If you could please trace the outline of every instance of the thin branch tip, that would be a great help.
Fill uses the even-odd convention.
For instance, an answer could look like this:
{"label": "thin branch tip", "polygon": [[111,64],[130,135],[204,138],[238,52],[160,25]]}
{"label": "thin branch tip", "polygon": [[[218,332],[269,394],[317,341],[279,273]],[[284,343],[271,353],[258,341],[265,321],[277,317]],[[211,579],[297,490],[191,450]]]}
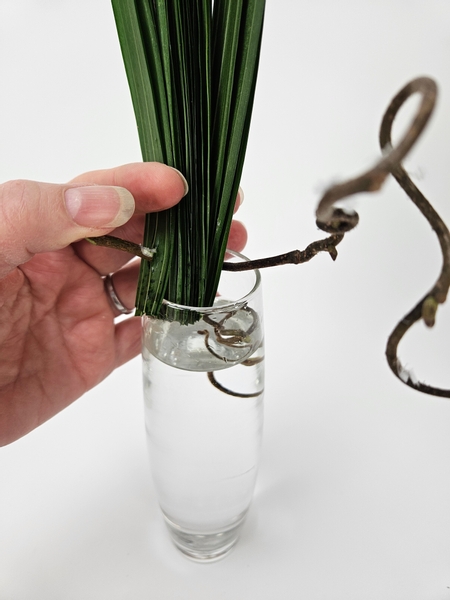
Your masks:
{"label": "thin branch tip", "polygon": [[422,318],[425,323],[427,327],[431,328],[435,325],[436,315],[439,305],[437,301],[434,297],[430,295],[423,301],[422,308]]}
{"label": "thin branch tip", "polygon": [[121,251],[126,252],[147,261],[151,261],[156,253],[156,248],[151,249],[136,243],[109,235],[108,235],[89,238],[85,238],[88,242],[96,246],[101,246]]}

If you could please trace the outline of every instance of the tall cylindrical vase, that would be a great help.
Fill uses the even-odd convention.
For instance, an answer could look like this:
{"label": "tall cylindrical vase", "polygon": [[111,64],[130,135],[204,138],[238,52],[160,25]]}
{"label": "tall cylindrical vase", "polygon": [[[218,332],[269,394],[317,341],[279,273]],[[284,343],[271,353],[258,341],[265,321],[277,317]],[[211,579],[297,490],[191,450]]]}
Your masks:
{"label": "tall cylindrical vase", "polygon": [[[257,271],[231,272],[223,271],[214,307],[187,307],[164,302],[164,320],[143,316],[143,367],[146,427],[152,474],[160,506],[173,541],[182,552],[194,559],[204,561],[217,559],[225,555],[235,544],[252,499],[257,473],[262,435],[264,367],[262,303],[260,277]],[[233,261],[245,258],[234,252]]]}

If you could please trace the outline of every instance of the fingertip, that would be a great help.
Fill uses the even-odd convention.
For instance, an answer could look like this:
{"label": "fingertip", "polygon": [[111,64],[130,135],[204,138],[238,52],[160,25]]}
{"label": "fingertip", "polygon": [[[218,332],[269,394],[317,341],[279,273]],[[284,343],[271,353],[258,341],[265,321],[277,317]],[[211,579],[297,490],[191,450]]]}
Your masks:
{"label": "fingertip", "polygon": [[189,185],[186,178],[185,177],[179,170],[174,167],[170,167],[179,177],[180,178],[183,185],[183,193],[182,198],[186,196],[188,194],[189,190]]}
{"label": "fingertip", "polygon": [[182,198],[188,193],[189,187],[187,180],[181,172],[175,168],[161,163],[152,162],[134,165],[134,177],[128,188],[134,195],[136,202],[136,210],[143,213],[154,212],[165,210],[179,203]]}
{"label": "fingertip", "polygon": [[228,247],[232,250],[240,252],[245,248],[248,238],[248,234],[246,229],[242,222],[235,220],[233,220],[230,231],[228,243]]}

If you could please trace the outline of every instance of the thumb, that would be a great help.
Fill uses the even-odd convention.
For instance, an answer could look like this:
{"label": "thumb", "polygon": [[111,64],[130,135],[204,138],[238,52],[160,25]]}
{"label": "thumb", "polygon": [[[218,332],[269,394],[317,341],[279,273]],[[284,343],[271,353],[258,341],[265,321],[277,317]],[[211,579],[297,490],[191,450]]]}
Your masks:
{"label": "thumb", "polygon": [[134,213],[134,198],[126,189],[117,187],[75,184],[58,185],[31,181],[17,180],[0,185],[0,277],[17,266],[29,260],[34,254],[62,249],[73,242],[89,236],[103,235],[128,221]]}

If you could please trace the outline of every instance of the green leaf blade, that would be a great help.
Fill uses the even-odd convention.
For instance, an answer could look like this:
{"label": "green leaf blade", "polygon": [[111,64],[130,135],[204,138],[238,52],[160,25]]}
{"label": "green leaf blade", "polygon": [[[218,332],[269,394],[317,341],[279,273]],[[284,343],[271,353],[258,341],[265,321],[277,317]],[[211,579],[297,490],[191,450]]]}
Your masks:
{"label": "green leaf blade", "polygon": [[188,195],[176,206],[158,215],[147,215],[143,244],[156,249],[152,264],[142,264],[137,295],[137,313],[158,315],[164,298],[180,304],[195,306],[213,305],[216,292],[244,161],[256,83],[265,4],[264,0],[201,0],[113,0],[113,6],[136,117],[144,160],[157,160],[174,166],[184,173],[191,187]]}

